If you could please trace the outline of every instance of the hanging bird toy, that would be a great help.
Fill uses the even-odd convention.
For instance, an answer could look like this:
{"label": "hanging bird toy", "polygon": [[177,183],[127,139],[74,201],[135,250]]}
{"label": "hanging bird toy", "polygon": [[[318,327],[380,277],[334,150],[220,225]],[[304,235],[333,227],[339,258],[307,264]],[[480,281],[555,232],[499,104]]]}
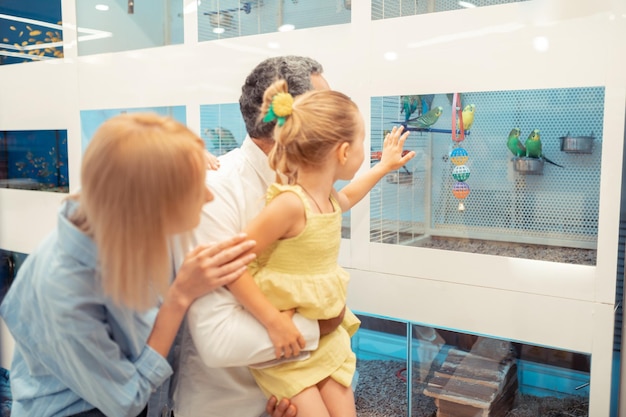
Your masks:
{"label": "hanging bird toy", "polygon": [[[454,93],[453,96],[452,108],[453,112],[452,117],[452,129],[451,131],[454,147],[450,154],[450,160],[455,166],[452,172],[452,178],[456,181],[453,186],[452,192],[455,198],[459,199],[458,211],[465,211],[465,206],[463,200],[470,194],[470,186],[465,182],[470,176],[470,170],[465,164],[469,159],[467,151],[458,145],[465,139],[464,118],[468,116],[468,111],[471,112],[471,123],[473,123],[474,110],[475,106],[466,106],[466,111],[462,111],[462,109],[458,93]],[[459,130],[457,135],[457,121]]]}

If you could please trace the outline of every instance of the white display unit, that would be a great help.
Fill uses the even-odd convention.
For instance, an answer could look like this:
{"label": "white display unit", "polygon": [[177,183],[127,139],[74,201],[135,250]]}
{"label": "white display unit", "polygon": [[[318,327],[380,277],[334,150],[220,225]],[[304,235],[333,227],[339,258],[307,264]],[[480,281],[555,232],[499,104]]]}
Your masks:
{"label": "white display unit", "polygon": [[[76,0],[62,1],[64,58],[32,63],[0,66],[0,130],[67,129],[68,135],[70,190],[78,191],[81,154],[80,110],[186,105],[187,125],[200,132],[200,105],[237,102],[244,77],[259,61],[271,56],[290,54],[311,56],[322,63],[330,86],[349,95],[360,106],[369,133],[371,97],[405,94],[409,91],[428,93],[590,87],[604,86],[605,93],[597,251],[596,266],[579,265],[374,243],[370,243],[369,202],[367,198],[351,211],[351,239],[343,240],[340,261],[352,274],[348,303],[353,309],[433,326],[584,353],[592,355],[589,414],[594,417],[609,416],[620,198],[626,93],[626,2],[615,0],[539,0],[372,21],[370,1],[351,1],[351,23],[202,42],[198,42],[196,0],[184,0],[184,44],[129,51],[78,56],[77,48]],[[64,195],[31,191],[0,189],[0,248],[29,254],[54,226],[57,208]],[[10,335],[2,328],[1,365],[7,367],[12,349]],[[537,49],[537,37],[547,41],[547,47]]]}

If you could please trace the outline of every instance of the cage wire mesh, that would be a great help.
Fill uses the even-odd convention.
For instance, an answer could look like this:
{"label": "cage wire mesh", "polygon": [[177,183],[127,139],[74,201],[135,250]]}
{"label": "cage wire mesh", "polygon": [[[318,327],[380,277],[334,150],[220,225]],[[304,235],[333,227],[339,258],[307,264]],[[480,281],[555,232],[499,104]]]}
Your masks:
{"label": "cage wire mesh", "polygon": [[[373,188],[370,194],[370,242],[395,243],[401,241],[409,241],[425,232],[424,222],[425,216],[425,187],[428,183],[427,169],[430,152],[430,144],[422,139],[419,134],[411,134],[405,144],[405,149],[416,151],[416,156],[404,168],[388,175]],[[372,164],[378,162],[377,153],[381,151],[385,132],[394,126],[393,121],[401,121],[400,108],[400,97],[371,97],[371,128]]]}
{"label": "cage wire mesh", "polygon": [[293,0],[214,0],[206,1],[198,2],[198,41],[206,41],[277,32],[281,26],[288,24],[293,25],[295,29],[299,29],[347,23],[351,22],[351,2],[342,0],[297,1]]}
{"label": "cage wire mesh", "polygon": [[[412,132],[404,148],[416,151],[417,155],[407,166],[407,172],[399,171],[387,176],[372,192],[370,200],[370,238],[371,242],[411,244],[418,238],[437,236],[471,238],[518,243],[536,244],[593,249],[597,245],[600,173],[603,135],[604,87],[581,88],[505,91],[461,93],[462,105],[476,104],[475,119],[467,138],[458,145],[467,150],[469,157],[466,164],[472,174],[467,181],[471,191],[464,201],[467,210],[458,211],[459,200],[451,193],[454,182],[449,154],[455,146],[450,133]],[[542,175],[528,175],[514,169],[513,156],[506,146],[507,138],[512,128],[520,128],[522,143],[534,129],[539,129],[543,148],[543,155],[564,167],[545,163]],[[372,116],[371,133],[373,153],[381,148],[384,131],[403,121],[400,96],[371,98]],[[560,138],[565,136],[594,136],[592,152],[588,154],[562,152]],[[430,107],[443,106],[443,114],[431,128],[451,131],[451,94],[436,94]]]}
{"label": "cage wire mesh", "polygon": [[415,15],[429,13],[446,11],[463,9],[469,7],[481,7],[520,2],[530,0],[470,0],[466,1],[450,0],[372,0],[371,5],[371,10],[372,20],[377,20]]}

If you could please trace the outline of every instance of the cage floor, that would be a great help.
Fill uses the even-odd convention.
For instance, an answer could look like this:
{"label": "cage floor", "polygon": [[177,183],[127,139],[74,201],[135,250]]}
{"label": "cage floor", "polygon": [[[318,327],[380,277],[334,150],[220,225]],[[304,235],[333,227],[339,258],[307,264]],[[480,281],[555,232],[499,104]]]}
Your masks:
{"label": "cage floor", "polygon": [[[357,369],[359,377],[355,395],[358,417],[398,417],[407,416],[407,393],[406,380],[401,372],[405,369],[406,362],[390,360],[357,360]],[[507,413],[505,417],[588,417],[588,403],[586,398],[571,398],[537,397],[518,393],[512,409]],[[426,382],[418,382],[413,385],[411,403],[411,417],[436,417],[437,410],[432,398],[422,394],[426,386]]]}
{"label": "cage floor", "polygon": [[595,266],[597,253],[595,249],[572,248],[566,247],[519,243],[493,241],[476,239],[443,237],[433,236],[420,238],[412,233],[395,233],[387,236],[381,243],[395,244],[455,251],[493,255],[565,263]]}

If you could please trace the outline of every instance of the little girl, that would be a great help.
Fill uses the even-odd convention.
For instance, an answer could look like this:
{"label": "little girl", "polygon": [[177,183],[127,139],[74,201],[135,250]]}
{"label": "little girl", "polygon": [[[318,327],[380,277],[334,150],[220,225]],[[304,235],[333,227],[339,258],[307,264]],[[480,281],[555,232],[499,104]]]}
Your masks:
{"label": "little girl", "polygon": [[356,358],[350,347],[350,337],[358,328],[359,320],[347,309],[341,327],[320,339],[319,347],[303,360],[294,360],[305,347],[303,339],[290,319],[294,311],[313,319],[325,319],[338,316],[344,310],[349,276],[337,263],[341,237],[341,215],[361,200],[384,175],[401,167],[416,155],[413,151],[402,156],[404,142],[409,134],[401,128],[395,128],[385,137],[381,162],[338,192],[332,187],[337,180],[351,180],[364,161],[364,122],[356,104],[345,95],[334,91],[313,91],[294,98],[288,93],[286,80],[279,80],[265,92],[262,113],[266,122],[278,119],[275,135],[276,144],[269,156],[270,165],[284,180],[269,187],[266,207],[248,226],[246,233],[258,243],[253,252],[258,253],[258,262],[238,280],[228,286],[235,296],[267,329],[276,349],[276,356],[292,359],[253,367],[252,372],[266,396],[274,395],[279,398],[290,398],[298,409],[298,417],[356,417],[351,381],[355,370]]}

